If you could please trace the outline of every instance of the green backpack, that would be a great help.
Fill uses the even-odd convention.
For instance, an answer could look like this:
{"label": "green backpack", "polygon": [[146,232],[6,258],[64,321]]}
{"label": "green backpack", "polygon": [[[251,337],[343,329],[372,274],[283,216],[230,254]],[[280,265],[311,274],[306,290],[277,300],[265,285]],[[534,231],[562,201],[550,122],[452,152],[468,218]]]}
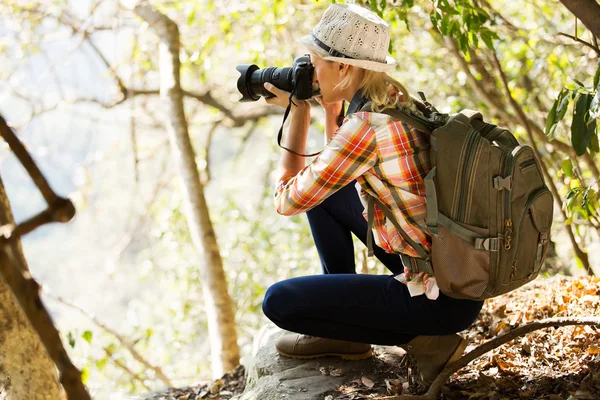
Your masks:
{"label": "green backpack", "polygon": [[[403,237],[418,253],[420,258],[401,255],[404,265],[413,271],[433,273],[441,292],[455,298],[482,300],[509,292],[536,278],[544,261],[548,249],[553,218],[553,196],[545,184],[539,162],[530,146],[520,145],[510,131],[484,121],[480,113],[467,109],[453,115],[441,114],[419,93],[424,102],[416,102],[422,114],[406,109],[386,109],[382,112],[413,127],[430,134],[430,158],[432,169],[425,178],[427,211],[426,224],[432,236],[432,248],[429,255],[405,233],[390,210],[377,198],[370,196],[367,206],[369,227],[368,246],[371,251],[374,204],[378,206],[395,226]],[[360,111],[371,111],[369,102]]]}

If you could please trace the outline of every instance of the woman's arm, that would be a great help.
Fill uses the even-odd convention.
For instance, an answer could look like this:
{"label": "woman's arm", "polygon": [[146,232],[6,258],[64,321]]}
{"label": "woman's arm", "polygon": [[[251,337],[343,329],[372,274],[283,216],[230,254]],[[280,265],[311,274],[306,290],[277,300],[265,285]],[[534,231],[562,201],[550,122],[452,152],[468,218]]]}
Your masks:
{"label": "woman's arm", "polygon": [[[298,100],[294,96],[290,111],[290,123],[287,135],[284,136],[283,142],[283,146],[300,154],[305,154],[307,137],[310,124],[310,105],[308,101],[304,100]],[[305,157],[300,156],[284,149],[282,149],[281,157],[277,171],[277,177],[278,181],[295,175],[305,167]],[[283,108],[287,108],[289,101],[289,93],[278,88],[267,81],[263,87],[275,95],[275,97],[265,99],[268,104],[273,104],[278,105]]]}

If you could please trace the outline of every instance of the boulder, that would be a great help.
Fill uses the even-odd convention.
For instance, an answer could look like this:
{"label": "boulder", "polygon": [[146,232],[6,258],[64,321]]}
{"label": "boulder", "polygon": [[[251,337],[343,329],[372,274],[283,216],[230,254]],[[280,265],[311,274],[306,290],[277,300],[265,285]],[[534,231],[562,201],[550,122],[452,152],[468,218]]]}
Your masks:
{"label": "boulder", "polygon": [[275,349],[275,342],[282,335],[289,332],[273,331],[263,337],[253,358],[246,367],[247,374],[246,388],[239,400],[299,400],[334,399],[343,394],[345,396],[354,393],[359,396],[361,391],[372,393],[376,390],[382,394],[390,394],[390,390],[401,392],[406,380],[406,369],[403,365],[404,351],[396,346],[377,346],[373,349],[376,356],[364,360],[350,361],[335,357],[328,357],[313,359],[292,359],[280,356]]}

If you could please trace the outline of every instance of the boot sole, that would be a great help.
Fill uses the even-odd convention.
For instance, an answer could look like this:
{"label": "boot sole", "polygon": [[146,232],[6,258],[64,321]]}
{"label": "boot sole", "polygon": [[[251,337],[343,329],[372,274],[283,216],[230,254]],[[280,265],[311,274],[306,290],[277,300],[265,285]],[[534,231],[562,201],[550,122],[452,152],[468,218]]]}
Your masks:
{"label": "boot sole", "polygon": [[277,351],[279,354],[288,358],[299,359],[311,359],[331,356],[335,356],[340,357],[345,360],[359,360],[366,359],[372,356],[372,349],[369,349],[367,352],[355,354],[335,353],[324,353],[309,355],[294,355],[283,352],[277,349]]}

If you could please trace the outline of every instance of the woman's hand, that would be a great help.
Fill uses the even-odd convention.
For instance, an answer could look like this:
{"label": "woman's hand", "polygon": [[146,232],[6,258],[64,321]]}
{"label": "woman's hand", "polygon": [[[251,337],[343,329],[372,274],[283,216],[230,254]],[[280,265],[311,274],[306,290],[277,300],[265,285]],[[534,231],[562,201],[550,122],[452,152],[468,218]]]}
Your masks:
{"label": "woman's hand", "polygon": [[319,96],[315,97],[315,100],[322,106],[324,110],[326,115],[331,115],[336,117],[337,118],[341,112],[341,110],[343,106],[343,100],[338,102],[330,103],[324,103],[320,94]]}
{"label": "woman's hand", "polygon": [[[289,102],[290,92],[285,91],[278,88],[268,82],[264,82],[264,88],[275,95],[275,97],[265,98],[265,100],[268,104],[272,104],[277,105],[283,108],[288,108]],[[294,104],[292,104],[292,110],[297,109],[304,111],[310,111],[310,103],[306,100],[299,100],[294,96],[292,99]]]}
{"label": "woman's hand", "polygon": [[338,120],[343,108],[344,102],[343,100],[338,102],[330,103],[326,103],[322,101],[322,96],[318,96],[314,99],[324,108],[325,114],[325,143],[327,143],[337,130],[339,128],[339,124]]}

